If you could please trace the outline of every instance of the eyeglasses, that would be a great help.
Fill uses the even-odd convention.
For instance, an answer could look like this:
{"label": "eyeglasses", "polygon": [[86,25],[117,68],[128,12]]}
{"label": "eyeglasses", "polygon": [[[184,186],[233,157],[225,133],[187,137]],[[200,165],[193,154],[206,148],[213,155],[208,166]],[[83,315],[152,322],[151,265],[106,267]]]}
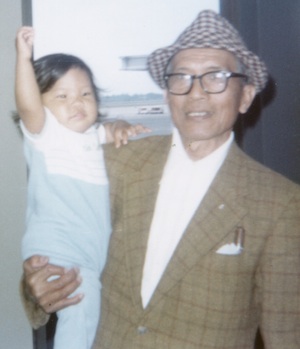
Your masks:
{"label": "eyeglasses", "polygon": [[200,75],[191,75],[182,73],[178,73],[166,74],[164,77],[168,91],[172,94],[177,95],[185,95],[189,93],[192,89],[193,85],[195,79],[199,79],[200,85],[205,92],[209,94],[215,94],[224,92],[227,87],[229,78],[244,78],[247,82],[248,76],[243,74],[225,71],[213,71]]}

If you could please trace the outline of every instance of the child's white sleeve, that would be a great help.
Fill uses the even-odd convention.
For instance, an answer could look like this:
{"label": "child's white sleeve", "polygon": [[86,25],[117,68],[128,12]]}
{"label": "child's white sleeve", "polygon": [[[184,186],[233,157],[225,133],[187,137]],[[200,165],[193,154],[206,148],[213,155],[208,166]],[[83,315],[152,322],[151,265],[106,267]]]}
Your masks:
{"label": "child's white sleeve", "polygon": [[41,133],[31,133],[26,127],[22,120],[20,120],[20,127],[22,131],[24,136],[32,143],[42,143],[46,140],[47,141],[52,138],[53,134],[55,135],[56,131],[56,126],[58,123],[54,116],[52,114],[48,109],[44,107],[45,113],[45,122],[43,128],[40,132]]}

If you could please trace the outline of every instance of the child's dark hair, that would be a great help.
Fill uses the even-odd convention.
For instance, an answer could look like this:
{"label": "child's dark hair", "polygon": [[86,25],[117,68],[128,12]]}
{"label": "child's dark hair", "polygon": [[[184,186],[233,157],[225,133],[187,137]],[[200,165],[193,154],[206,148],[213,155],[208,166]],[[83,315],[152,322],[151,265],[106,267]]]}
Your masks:
{"label": "child's dark hair", "polygon": [[100,102],[99,89],[95,84],[93,74],[91,70],[84,61],[77,57],[72,55],[62,54],[51,54],[42,57],[34,61],[33,65],[36,78],[39,88],[41,94],[45,93],[50,90],[57,81],[59,79],[71,69],[75,68],[80,69],[87,73],[91,83],[92,88],[96,98],[98,106]]}

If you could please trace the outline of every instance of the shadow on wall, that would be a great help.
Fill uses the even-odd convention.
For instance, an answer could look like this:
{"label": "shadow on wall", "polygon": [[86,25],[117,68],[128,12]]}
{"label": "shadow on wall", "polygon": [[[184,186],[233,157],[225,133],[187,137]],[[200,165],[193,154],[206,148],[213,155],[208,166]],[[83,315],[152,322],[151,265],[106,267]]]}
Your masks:
{"label": "shadow on wall", "polygon": [[236,123],[234,128],[236,140],[239,145],[243,148],[243,142],[246,135],[247,130],[255,128],[255,127],[260,120],[263,109],[269,105],[275,99],[276,95],[276,84],[273,78],[269,76],[269,79],[266,88],[260,93],[256,96],[253,102],[248,111],[244,114],[240,116]]}

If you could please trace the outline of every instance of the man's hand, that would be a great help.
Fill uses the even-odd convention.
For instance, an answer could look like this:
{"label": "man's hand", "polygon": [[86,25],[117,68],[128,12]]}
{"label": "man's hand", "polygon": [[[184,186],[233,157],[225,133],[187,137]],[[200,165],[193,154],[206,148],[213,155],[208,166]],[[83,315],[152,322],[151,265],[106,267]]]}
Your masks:
{"label": "man's hand", "polygon": [[62,267],[56,266],[48,263],[48,257],[34,256],[25,261],[23,264],[24,274],[24,287],[25,297],[31,300],[40,306],[46,313],[50,314],[69,306],[79,303],[83,297],[83,294],[78,294],[69,298],[69,297],[77,288],[81,283],[81,278],[79,274],[79,270],[75,268],[68,270]]}

